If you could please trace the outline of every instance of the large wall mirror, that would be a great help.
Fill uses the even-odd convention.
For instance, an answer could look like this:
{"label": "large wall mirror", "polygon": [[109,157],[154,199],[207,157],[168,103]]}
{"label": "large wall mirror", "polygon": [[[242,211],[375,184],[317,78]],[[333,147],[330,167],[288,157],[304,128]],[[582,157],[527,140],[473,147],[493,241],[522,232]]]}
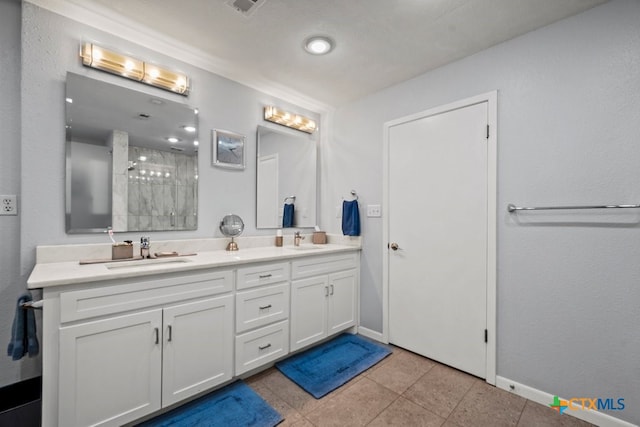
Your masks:
{"label": "large wall mirror", "polygon": [[317,223],[317,179],[316,175],[317,163],[317,145],[312,136],[295,131],[282,130],[258,125],[257,138],[257,189],[256,193],[257,209],[257,228],[283,228],[284,204],[294,204],[293,227],[314,227]]}
{"label": "large wall mirror", "polygon": [[118,232],[132,231],[192,230],[197,228],[198,134],[197,111],[187,105],[68,72],[66,86],[66,229],[68,233],[102,232],[109,227]]}

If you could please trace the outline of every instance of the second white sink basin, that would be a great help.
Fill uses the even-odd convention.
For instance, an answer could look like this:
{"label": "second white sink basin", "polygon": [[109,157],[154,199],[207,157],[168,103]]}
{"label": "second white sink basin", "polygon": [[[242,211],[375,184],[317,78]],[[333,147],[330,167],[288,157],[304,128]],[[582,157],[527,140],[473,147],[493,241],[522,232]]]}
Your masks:
{"label": "second white sink basin", "polygon": [[290,249],[298,251],[318,250],[325,248],[321,245],[307,244],[308,245],[293,246],[287,247]]}
{"label": "second white sink basin", "polygon": [[191,260],[184,258],[179,258],[175,257],[173,258],[146,259],[130,261],[126,261],[110,263],[105,264],[106,268],[110,270],[121,269],[154,267],[160,265],[175,264],[179,264],[191,262]]}

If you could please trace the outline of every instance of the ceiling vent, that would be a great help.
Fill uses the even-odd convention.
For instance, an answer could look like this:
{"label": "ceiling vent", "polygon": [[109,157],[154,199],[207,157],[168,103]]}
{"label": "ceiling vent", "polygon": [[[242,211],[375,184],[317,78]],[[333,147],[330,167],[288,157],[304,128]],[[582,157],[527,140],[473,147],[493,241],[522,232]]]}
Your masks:
{"label": "ceiling vent", "polygon": [[247,17],[251,16],[266,0],[227,0],[227,4],[242,14]]}

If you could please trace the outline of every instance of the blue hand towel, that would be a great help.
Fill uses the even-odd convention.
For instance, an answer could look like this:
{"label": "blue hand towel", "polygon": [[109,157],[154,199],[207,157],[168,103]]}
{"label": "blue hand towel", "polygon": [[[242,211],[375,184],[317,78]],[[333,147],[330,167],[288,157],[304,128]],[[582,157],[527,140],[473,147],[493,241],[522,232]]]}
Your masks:
{"label": "blue hand towel", "polygon": [[357,200],[349,201],[343,201],[342,216],[342,226],[343,234],[349,236],[360,236],[360,221],[358,204]]}
{"label": "blue hand towel", "polygon": [[284,205],[283,214],[283,222],[282,227],[285,228],[289,228],[294,226],[294,205],[295,204],[291,203],[290,204],[286,204]]}
{"label": "blue hand towel", "polygon": [[8,346],[7,353],[14,360],[18,360],[28,353],[30,357],[36,356],[39,352],[39,344],[37,339],[35,315],[32,309],[23,309],[22,304],[32,301],[32,297],[29,291],[19,297],[17,301],[16,310],[13,322],[11,340]]}

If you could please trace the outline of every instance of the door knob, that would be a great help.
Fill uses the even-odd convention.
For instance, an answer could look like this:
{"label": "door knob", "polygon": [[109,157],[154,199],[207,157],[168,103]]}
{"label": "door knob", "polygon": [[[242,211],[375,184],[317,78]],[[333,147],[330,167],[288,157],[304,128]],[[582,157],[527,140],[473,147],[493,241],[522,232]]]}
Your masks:
{"label": "door knob", "polygon": [[395,251],[397,251],[399,249],[399,245],[398,244],[394,242],[389,244],[389,248]]}

